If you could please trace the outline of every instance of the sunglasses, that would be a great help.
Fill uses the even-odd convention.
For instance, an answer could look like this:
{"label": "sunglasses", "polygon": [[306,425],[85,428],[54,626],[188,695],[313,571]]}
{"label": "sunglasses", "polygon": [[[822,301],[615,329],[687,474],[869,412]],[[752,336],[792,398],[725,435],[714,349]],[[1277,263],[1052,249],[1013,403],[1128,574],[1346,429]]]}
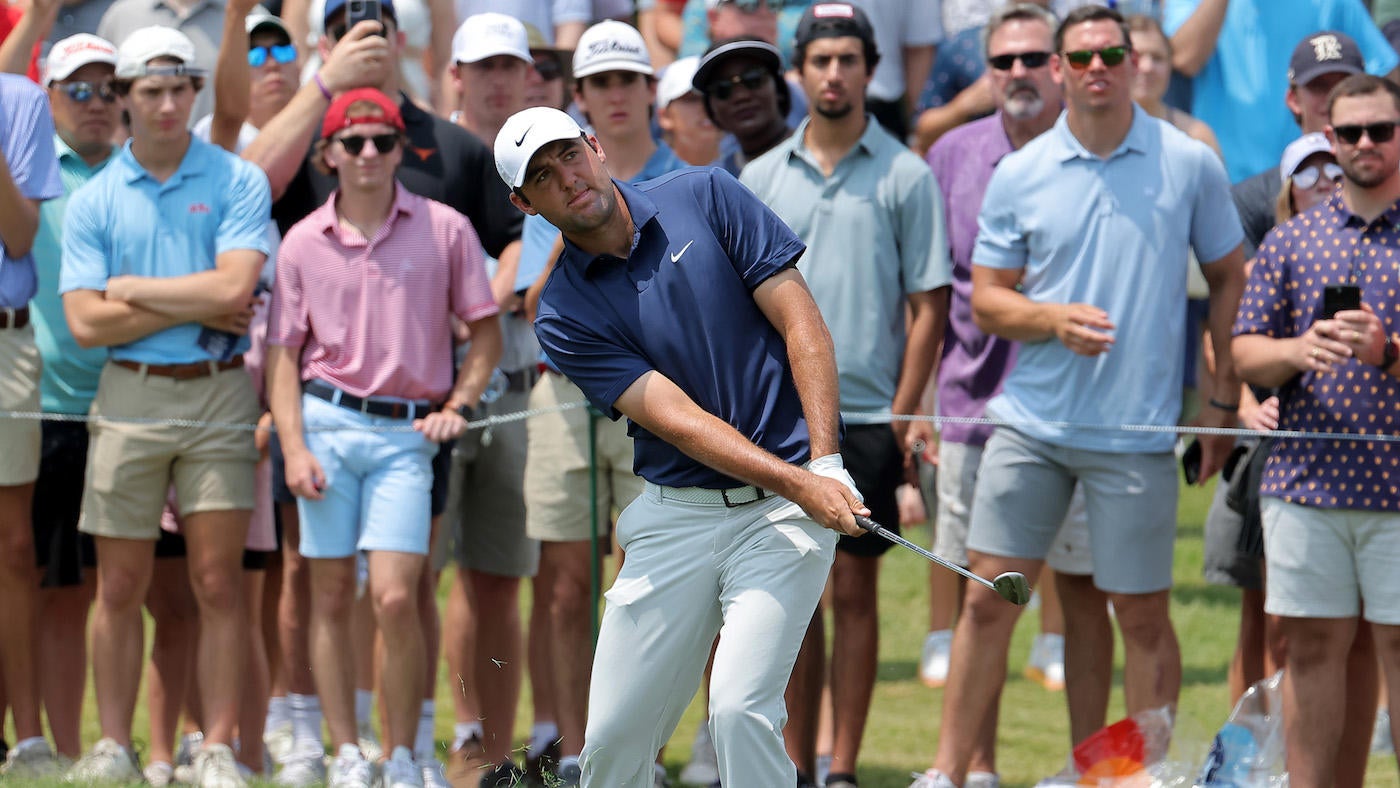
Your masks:
{"label": "sunglasses", "polygon": [[1337,138],[1342,142],[1348,145],[1354,145],[1358,144],[1363,134],[1369,137],[1373,143],[1387,143],[1394,137],[1396,128],[1400,121],[1386,121],[1371,124],[1335,126],[1333,130]]}
{"label": "sunglasses", "polygon": [[1000,71],[1007,71],[1012,69],[1018,60],[1028,69],[1033,69],[1045,66],[1051,56],[1051,52],[1039,51],[1027,52],[992,56],[988,58],[989,65],[994,69]]}
{"label": "sunglasses", "polygon": [[350,135],[339,137],[338,140],[347,152],[353,156],[359,156],[364,149],[366,142],[372,142],[374,148],[381,155],[389,153],[399,144],[400,138],[399,134],[383,134],[374,136]]}
{"label": "sunglasses", "polygon": [[1098,55],[1105,67],[1114,67],[1119,65],[1127,58],[1129,47],[1124,45],[1091,50],[1080,50],[1063,52],[1065,58],[1074,70],[1086,70],[1092,63],[1094,56]]}
{"label": "sunglasses", "polygon": [[1320,166],[1316,165],[1310,165],[1295,172],[1291,177],[1292,183],[1301,189],[1306,190],[1313,188],[1318,182],[1320,176],[1324,176],[1333,183],[1342,180],[1344,173],[1342,169],[1337,163],[1328,162]]}
{"label": "sunglasses", "polygon": [[541,79],[547,82],[562,78],[563,73],[562,65],[557,59],[550,57],[534,60],[534,69]]}
{"label": "sunglasses", "polygon": [[76,103],[85,104],[95,97],[105,103],[110,104],[116,101],[118,95],[110,82],[98,85],[88,82],[78,81],[80,82],[62,83],[58,86],[67,97]]}
{"label": "sunglasses", "polygon": [[278,64],[286,64],[293,63],[296,58],[296,49],[293,44],[251,47],[248,51],[248,62],[251,67],[257,68],[263,66],[270,58]]}
{"label": "sunglasses", "polygon": [[721,101],[729,100],[736,86],[741,85],[749,91],[756,91],[765,84],[769,77],[769,72],[762,68],[756,67],[729,78],[711,82],[706,88],[706,93],[711,97]]}

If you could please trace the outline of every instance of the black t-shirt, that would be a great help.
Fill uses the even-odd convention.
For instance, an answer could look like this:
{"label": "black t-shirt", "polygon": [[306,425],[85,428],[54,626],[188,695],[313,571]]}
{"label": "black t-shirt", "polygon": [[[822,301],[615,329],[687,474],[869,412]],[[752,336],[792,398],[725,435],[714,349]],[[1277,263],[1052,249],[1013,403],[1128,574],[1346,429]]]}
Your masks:
{"label": "black t-shirt", "polygon": [[1264,237],[1275,225],[1275,214],[1277,197],[1282,185],[1281,177],[1277,168],[1270,168],[1233,186],[1232,194],[1244,230],[1247,258],[1252,258]]}
{"label": "black t-shirt", "polygon": [[[481,140],[461,127],[424,111],[404,97],[400,105],[409,141],[397,174],[399,182],[412,193],[446,204],[466,216],[479,236],[487,254],[497,258],[508,244],[520,238],[524,215],[509,202],[509,190],[497,174],[492,150]],[[338,186],[337,177],[323,175],[311,167],[309,156],[273,208],[273,216],[284,235],[288,229],[326,201]]]}

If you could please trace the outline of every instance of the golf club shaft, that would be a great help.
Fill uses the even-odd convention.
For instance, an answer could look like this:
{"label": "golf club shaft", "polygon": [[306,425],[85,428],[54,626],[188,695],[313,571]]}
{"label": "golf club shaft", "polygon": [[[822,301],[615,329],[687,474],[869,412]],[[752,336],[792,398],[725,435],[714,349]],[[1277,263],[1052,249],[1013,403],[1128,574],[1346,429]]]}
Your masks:
{"label": "golf club shaft", "polygon": [[868,531],[913,551],[919,555],[982,585],[989,589],[999,592],[993,582],[976,574],[965,568],[944,559],[895,533],[888,530],[870,518],[855,514],[855,519],[858,525]]}

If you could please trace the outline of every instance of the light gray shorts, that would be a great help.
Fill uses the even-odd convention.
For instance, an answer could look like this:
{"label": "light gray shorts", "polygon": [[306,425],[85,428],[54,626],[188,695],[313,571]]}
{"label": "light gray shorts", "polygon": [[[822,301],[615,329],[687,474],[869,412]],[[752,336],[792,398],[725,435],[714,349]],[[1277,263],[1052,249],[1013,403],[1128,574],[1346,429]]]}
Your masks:
{"label": "light gray shorts", "polygon": [[1345,618],[1358,616],[1364,600],[1364,619],[1382,625],[1400,625],[1400,535],[1400,513],[1306,507],[1266,496],[1261,503],[1267,573],[1265,609],[1268,614],[1302,618]]}
{"label": "light gray shorts", "polygon": [[1000,426],[986,445],[975,489],[967,548],[992,555],[1046,560],[1070,506],[1076,483],[1083,491],[1096,587],[1111,593],[1140,594],[1170,589],[1177,514],[1178,479],[1173,452],[1134,454],[1100,452],[1053,445]]}

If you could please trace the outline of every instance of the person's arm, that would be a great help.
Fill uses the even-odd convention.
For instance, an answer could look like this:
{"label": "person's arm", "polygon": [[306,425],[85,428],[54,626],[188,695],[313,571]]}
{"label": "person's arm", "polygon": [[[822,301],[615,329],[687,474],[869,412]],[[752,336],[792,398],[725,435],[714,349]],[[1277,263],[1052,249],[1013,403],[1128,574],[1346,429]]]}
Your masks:
{"label": "person's arm", "polygon": [[[330,100],[322,91],[322,86],[314,79],[303,84],[286,107],[269,121],[241,155],[245,159],[257,165],[267,174],[273,199],[279,199],[302,166],[313,138],[319,127]],[[352,88],[382,84],[387,74],[386,69],[393,67],[386,38],[379,34],[380,26],[373,21],[361,21],[332,50],[317,76],[331,96]]]}
{"label": "person's arm", "polygon": [[287,29],[292,42],[297,47],[298,57],[298,68],[302,67],[310,53],[312,48],[309,16],[310,0],[283,0],[280,17]]}
{"label": "person's arm", "polygon": [[522,305],[527,319],[533,321],[537,315],[539,300],[545,285],[557,262],[563,250],[562,234],[556,238],[545,265],[540,274],[525,292]]}
{"label": "person's arm", "polygon": [[1200,0],[1199,4],[1170,38],[1173,68],[1189,77],[1194,77],[1205,65],[1213,54],[1226,17],[1229,0]]}
{"label": "person's arm", "polygon": [[491,288],[493,296],[502,313],[513,313],[522,307],[522,298],[516,290],[516,281],[520,263],[521,241],[517,239],[509,244],[497,259],[497,269],[491,280]]}
{"label": "person's arm", "polygon": [[425,73],[430,77],[429,82],[431,95],[425,98],[433,106],[438,108],[440,114],[446,117],[453,108],[446,105],[453,99],[444,89],[448,86],[438,78],[443,74],[452,61],[452,38],[457,26],[454,9],[451,0],[426,0],[430,19],[430,38],[428,47],[423,56]]}
{"label": "person's arm", "polygon": [[4,154],[0,151],[0,241],[8,258],[15,259],[23,257],[30,252],[38,229],[40,200],[25,197],[12,175]]}
{"label": "person's arm", "polygon": [[832,338],[806,283],[795,267],[790,267],[765,280],[753,293],[755,302],[784,340],[788,353],[788,361],[808,425],[812,458],[839,453],[839,390]]}
{"label": "person's arm", "polygon": [[475,406],[480,400],[503,353],[503,343],[499,313],[467,323],[471,336],[471,343],[463,360],[453,387],[440,412],[415,421],[414,426],[430,440],[440,442],[457,438],[466,428],[466,421],[456,412],[459,407],[465,405]]}
{"label": "person's arm", "polygon": [[0,72],[24,75],[28,73],[36,44],[48,37],[50,31],[56,19],[62,0],[29,0],[29,6],[10,33],[0,43]]}
{"label": "person's arm", "polygon": [[[1208,325],[1214,356],[1213,392],[1237,392],[1242,388],[1232,355],[1230,337],[1245,283],[1243,247],[1239,246],[1222,259],[1200,266],[1210,288]],[[1202,484],[1223,466],[1234,445],[1234,437],[1226,435],[1202,435],[1197,438],[1202,446],[1202,460],[1197,484]],[[1200,426],[1224,428],[1235,427],[1240,402],[1226,403],[1213,399],[1204,404],[1197,421]]]}
{"label": "person's arm", "polygon": [[1038,342],[1057,339],[1072,351],[1081,355],[1096,356],[1111,348],[1113,324],[1105,311],[1092,305],[1083,303],[1063,304],[1034,302],[1017,290],[1024,269],[993,268],[974,264],[971,276],[973,287],[971,300],[975,322],[982,332],[1021,342]]}
{"label": "person's arm", "polygon": [[914,150],[922,156],[944,134],[965,123],[988,114],[995,110],[995,102],[988,77],[984,74],[975,82],[960,92],[947,104],[926,110],[917,117],[914,126]]}
{"label": "person's arm", "polygon": [[64,311],[70,331],[80,348],[90,348],[126,344],[185,322],[126,302],[107,299],[101,290],[80,289],[63,293]]}
{"label": "person's arm", "polygon": [[[920,411],[920,400],[937,362],[947,320],[951,287],[941,287],[935,290],[908,294],[909,316],[906,345],[897,386],[891,406],[892,413],[898,415],[914,415]],[[906,420],[897,420],[890,423],[903,450],[907,450],[906,439],[911,422]]]}
{"label": "person's arm", "polygon": [[588,26],[586,22],[579,21],[556,24],[555,29],[555,40],[554,47],[571,51],[576,49],[581,36]]}
{"label": "person's arm", "polygon": [[932,43],[927,45],[903,46],[903,57],[905,88],[904,96],[906,111],[912,113],[918,105],[920,95],[932,69],[938,47]]}
{"label": "person's arm", "polygon": [[214,73],[214,106],[210,130],[210,142],[231,152],[235,151],[242,126],[249,114],[251,102],[250,97],[251,68],[246,57],[249,44],[245,21],[247,15],[257,4],[256,0],[227,0],[225,7],[222,41],[216,61]]}
{"label": "person's arm", "polygon": [[267,254],[258,250],[234,249],[217,254],[214,269],[175,277],[115,276],[108,280],[106,300],[124,302],[174,318],[179,322],[192,322],[247,309]]}
{"label": "person's arm", "polygon": [[287,487],[295,496],[315,500],[321,499],[326,485],[326,477],[319,463],[306,445],[303,428],[301,381],[299,364],[302,346],[290,347],[269,344],[267,350],[265,374],[269,405],[283,454]]}

